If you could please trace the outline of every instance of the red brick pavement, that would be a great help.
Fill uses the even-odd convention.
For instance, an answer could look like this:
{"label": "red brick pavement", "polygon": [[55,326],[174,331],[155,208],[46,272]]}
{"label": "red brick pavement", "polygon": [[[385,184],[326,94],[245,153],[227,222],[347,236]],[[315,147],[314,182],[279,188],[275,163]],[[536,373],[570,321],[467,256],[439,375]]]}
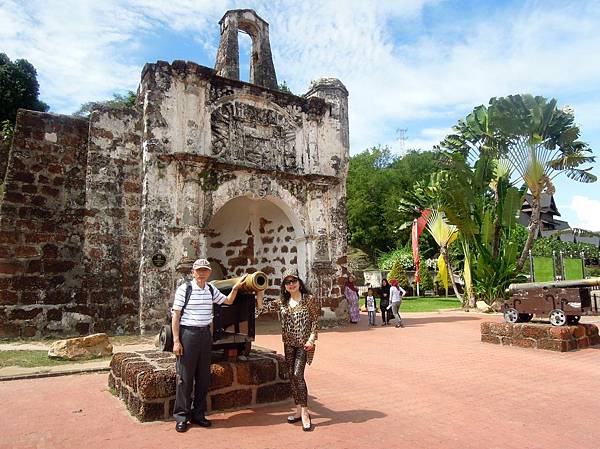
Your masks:
{"label": "red brick pavement", "polygon": [[[293,426],[283,422],[290,409],[286,404],[212,415],[213,429],[193,427],[185,434],[176,434],[173,422],[139,423],[129,416],[120,401],[106,392],[106,373],[22,381],[0,382],[0,448],[157,448],[212,447],[261,449],[266,448],[494,448],[600,448],[600,404],[597,391],[600,384],[600,352],[598,347],[570,353],[559,353],[480,343],[479,322],[487,316],[458,312],[406,315],[407,328],[381,327],[368,329],[365,316],[357,326],[322,331],[313,365],[306,370],[313,420],[316,427],[312,433],[302,432],[299,424]],[[279,334],[257,336],[258,345],[281,349]]]}

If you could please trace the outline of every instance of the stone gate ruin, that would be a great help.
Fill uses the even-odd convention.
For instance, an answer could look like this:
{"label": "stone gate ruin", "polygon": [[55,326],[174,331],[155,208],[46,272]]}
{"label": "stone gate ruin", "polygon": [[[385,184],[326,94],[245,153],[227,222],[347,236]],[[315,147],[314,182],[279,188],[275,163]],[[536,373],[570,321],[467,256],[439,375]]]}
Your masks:
{"label": "stone gate ruin", "polygon": [[[221,38],[215,70],[185,61],[148,63],[143,69],[135,109],[98,109],[87,119],[21,110],[18,114],[0,209],[0,336],[25,336],[98,332],[155,332],[163,320],[175,287],[194,259],[205,254],[213,265],[215,277],[229,277],[261,269],[271,277],[267,297],[277,297],[284,267],[296,265],[327,310],[335,311],[343,297],[339,285],[346,263],[345,183],[349,151],[347,90],[337,78],[314,81],[305,95],[297,96],[279,91],[270,48],[267,23],[251,10],[228,11],[220,22]],[[245,31],[253,38],[250,83],[239,81],[238,31]]]}

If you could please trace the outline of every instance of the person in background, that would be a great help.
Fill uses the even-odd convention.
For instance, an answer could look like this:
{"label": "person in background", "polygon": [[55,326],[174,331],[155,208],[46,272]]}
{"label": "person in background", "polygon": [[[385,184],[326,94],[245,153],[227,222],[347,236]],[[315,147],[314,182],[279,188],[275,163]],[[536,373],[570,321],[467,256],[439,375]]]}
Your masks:
{"label": "person in background", "polygon": [[373,289],[369,287],[367,294],[365,304],[366,302],[366,308],[368,313],[369,325],[370,326],[375,326],[376,303],[375,301]]}
{"label": "person in background", "polygon": [[360,312],[359,303],[358,288],[354,284],[355,279],[353,275],[349,275],[344,289],[345,296],[347,300],[348,304],[348,308],[350,320],[351,324],[357,324],[360,319]]}
{"label": "person in background", "polygon": [[318,337],[319,321],[321,310],[318,300],[310,293],[296,270],[289,270],[284,273],[282,279],[280,299],[263,304],[264,292],[257,292],[257,315],[267,311],[278,310],[282,329],[282,339],[284,343],[284,353],[293,396],[297,409],[295,415],[288,416],[287,422],[292,424],[302,420],[302,427],[305,432],[313,429],[307,405],[308,395],[307,387],[304,377],[304,372],[306,364],[310,365],[314,357],[316,341]]}
{"label": "person in background", "polygon": [[389,307],[390,285],[385,277],[382,281],[380,291],[381,291],[380,298],[380,308],[382,319],[382,326],[386,326],[389,321],[388,305]]}
{"label": "person in background", "polygon": [[390,307],[396,320],[396,328],[400,327],[404,327],[401,317],[399,313],[403,295],[407,294],[403,288],[399,286],[397,279],[393,279],[389,282],[391,283],[390,292],[390,305],[388,306],[388,310]]}

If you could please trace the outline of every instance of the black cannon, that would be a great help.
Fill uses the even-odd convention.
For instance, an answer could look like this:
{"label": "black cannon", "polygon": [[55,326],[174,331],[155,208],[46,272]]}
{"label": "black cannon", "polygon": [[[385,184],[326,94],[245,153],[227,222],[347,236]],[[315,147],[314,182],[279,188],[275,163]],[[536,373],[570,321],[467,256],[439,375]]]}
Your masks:
{"label": "black cannon", "polygon": [[[213,350],[224,350],[230,358],[241,354],[247,355],[250,351],[252,342],[255,336],[255,293],[267,289],[268,283],[267,276],[262,272],[256,272],[248,275],[238,292],[234,303],[230,305],[213,305],[213,321],[211,328],[213,342],[212,346]],[[173,338],[171,330],[170,306],[169,309],[169,320],[161,329],[159,336],[159,348],[164,351],[172,351],[173,345]],[[225,295],[229,294],[235,284],[239,281],[240,277],[213,281],[210,283]]]}
{"label": "black cannon", "polygon": [[541,316],[548,316],[550,323],[555,326],[562,326],[566,324],[577,324],[582,315],[598,312],[598,304],[593,299],[591,291],[600,287],[600,278],[563,281],[524,283],[520,284],[511,284],[507,290],[510,295],[509,299],[504,301],[502,308],[505,320],[510,323],[525,322],[530,321],[534,315]]}
{"label": "black cannon", "polygon": [[[233,304],[229,305],[213,305],[213,312],[214,316],[212,328],[213,342],[213,349],[236,350],[238,354],[242,353],[246,355],[250,352],[251,344],[255,337],[255,292],[265,290],[268,286],[267,277],[263,272],[256,272],[249,275],[240,289]],[[227,295],[240,278],[232,278],[212,282],[213,286],[217,288],[223,293]]]}

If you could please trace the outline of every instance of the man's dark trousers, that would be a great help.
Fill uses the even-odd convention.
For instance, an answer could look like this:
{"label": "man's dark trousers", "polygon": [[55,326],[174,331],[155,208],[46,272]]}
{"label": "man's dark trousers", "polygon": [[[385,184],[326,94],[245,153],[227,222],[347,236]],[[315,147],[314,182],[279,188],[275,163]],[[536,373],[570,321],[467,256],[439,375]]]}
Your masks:
{"label": "man's dark trousers", "polygon": [[[209,327],[180,326],[180,340],[183,347],[183,355],[177,357],[176,366],[177,373],[176,396],[173,415],[177,422],[203,418],[206,408],[206,397],[210,383],[210,372],[212,339]],[[192,390],[194,389],[193,408],[192,412]]]}

